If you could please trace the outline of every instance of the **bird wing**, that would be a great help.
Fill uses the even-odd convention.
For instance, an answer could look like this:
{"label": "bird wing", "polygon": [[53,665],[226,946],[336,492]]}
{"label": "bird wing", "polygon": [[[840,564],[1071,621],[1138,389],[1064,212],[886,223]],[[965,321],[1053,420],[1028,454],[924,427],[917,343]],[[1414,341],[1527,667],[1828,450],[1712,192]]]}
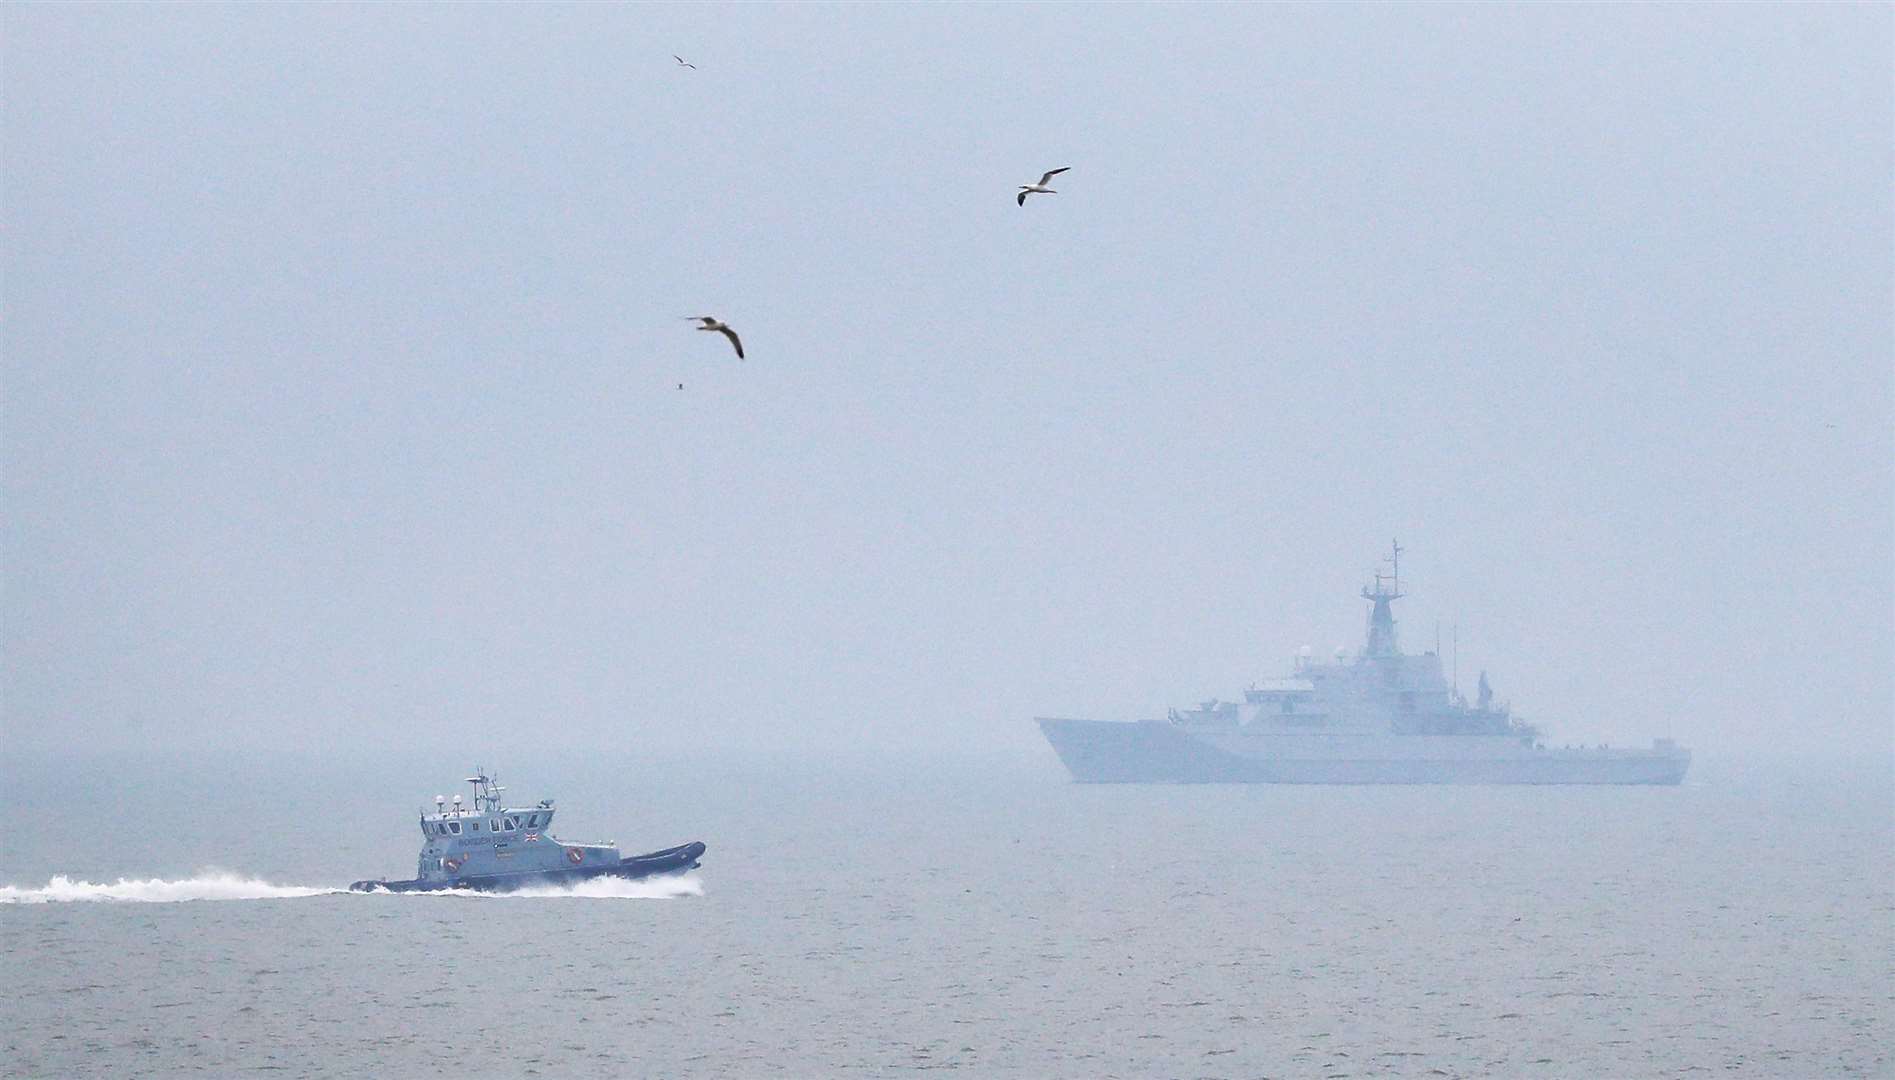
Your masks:
{"label": "bird wing", "polygon": [[1049,182],[1053,176],[1057,175],[1066,171],[1069,171],[1070,167],[1063,167],[1045,172],[1039,183],[1043,186]]}
{"label": "bird wing", "polygon": [[1017,199],[1017,205],[1024,207],[1024,203],[1029,191],[1023,190],[1019,192]]}
{"label": "bird wing", "polygon": [[730,340],[740,360],[744,359],[744,349],[738,336],[729,326],[722,326],[718,330]]}

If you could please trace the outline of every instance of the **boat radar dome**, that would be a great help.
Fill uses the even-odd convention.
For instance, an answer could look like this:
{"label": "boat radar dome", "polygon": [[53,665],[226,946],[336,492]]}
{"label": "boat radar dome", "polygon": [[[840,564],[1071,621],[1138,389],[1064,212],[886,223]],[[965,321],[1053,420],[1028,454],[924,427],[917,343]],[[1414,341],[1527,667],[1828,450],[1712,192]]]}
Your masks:
{"label": "boat radar dome", "polygon": [[437,795],[434,800],[434,801],[438,808],[446,802],[445,796],[441,795]]}

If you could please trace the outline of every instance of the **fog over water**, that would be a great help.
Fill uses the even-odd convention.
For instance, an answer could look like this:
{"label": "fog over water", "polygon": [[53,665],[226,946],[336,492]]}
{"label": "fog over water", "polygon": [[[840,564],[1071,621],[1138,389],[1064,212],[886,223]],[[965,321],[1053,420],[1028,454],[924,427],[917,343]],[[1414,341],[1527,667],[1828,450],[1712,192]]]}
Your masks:
{"label": "fog over water", "polygon": [[[1147,717],[1280,671],[1297,648],[1361,644],[1360,584],[1394,535],[1409,548],[1402,630],[1412,649],[1459,625],[1463,687],[1482,667],[1519,712],[1578,742],[1674,736],[1702,751],[1888,745],[1891,723],[1890,11],[1877,7],[1083,9],[238,7],[11,5],[6,13],[5,662],[8,748],[362,745],[519,753],[536,744],[751,748],[890,756],[957,747],[1040,755],[1032,714]],[[746,337],[748,362],[677,317],[724,316]],[[1058,193],[1015,207],[1013,188],[1063,164]]]}
{"label": "fog over water", "polygon": [[[0,9],[5,199],[0,200],[0,813],[33,827],[0,831],[0,977],[24,1003],[0,1050],[30,1076],[440,1068],[441,1030],[497,1031],[511,1016],[441,988],[484,969],[546,1011],[545,1040],[471,1044],[497,1074],[827,1075],[942,1067],[1013,1076],[1885,1074],[1890,1066],[1895,764],[1895,12],[1887,6],[993,6],[13,5]],[[1479,673],[1554,745],[1678,740],[1696,755],[1681,789],[1096,788],[1069,783],[1031,717],[1152,718],[1363,642],[1364,584],[1394,537],[1402,542],[1402,646],[1443,650],[1469,693]],[[703,838],[705,869],[664,888],[498,902],[333,895],[352,878],[412,873],[414,810],[479,762],[531,797],[557,794],[567,835],[641,851]],[[748,359],[681,317],[728,319]],[[1054,193],[1014,204],[1016,187],[1064,165]]]}

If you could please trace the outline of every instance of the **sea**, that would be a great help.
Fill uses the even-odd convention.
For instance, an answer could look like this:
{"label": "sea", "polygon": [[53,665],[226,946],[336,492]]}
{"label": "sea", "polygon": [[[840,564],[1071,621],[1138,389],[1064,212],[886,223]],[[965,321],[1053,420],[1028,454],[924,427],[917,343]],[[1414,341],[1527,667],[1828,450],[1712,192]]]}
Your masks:
{"label": "sea", "polygon": [[1043,1078],[1895,1076],[1895,793],[1888,754],[1853,762],[1738,760],[1703,752],[1679,788],[1076,785],[1038,749],[1031,753],[830,764],[727,753],[694,759],[593,752],[487,764],[520,800],[559,799],[559,836],[644,851],[700,839],[709,845],[701,869],[681,878],[489,896],[348,894],[351,879],[413,877],[421,806],[461,788],[471,760],[87,754],[0,761],[1,1074],[9,1077],[342,1076],[880,1077],[924,1073]]}

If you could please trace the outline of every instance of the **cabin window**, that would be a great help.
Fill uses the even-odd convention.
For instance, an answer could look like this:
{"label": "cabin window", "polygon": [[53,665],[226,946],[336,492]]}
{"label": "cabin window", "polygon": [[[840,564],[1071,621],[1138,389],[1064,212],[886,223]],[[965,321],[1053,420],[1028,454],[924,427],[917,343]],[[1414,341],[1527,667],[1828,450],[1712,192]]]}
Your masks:
{"label": "cabin window", "polygon": [[501,823],[499,819],[489,819],[489,825],[490,831],[497,832],[501,831]]}
{"label": "cabin window", "polygon": [[481,825],[479,821],[473,821],[468,823],[470,833],[471,832],[476,832],[480,831]]}
{"label": "cabin window", "polygon": [[536,813],[527,818],[527,826],[529,829],[538,828],[540,824],[540,815]]}
{"label": "cabin window", "polygon": [[451,822],[446,826],[453,834],[458,835],[461,833],[461,823],[457,822]]}
{"label": "cabin window", "polygon": [[507,831],[513,831],[519,829],[519,818],[510,816],[504,819],[504,825]]}

